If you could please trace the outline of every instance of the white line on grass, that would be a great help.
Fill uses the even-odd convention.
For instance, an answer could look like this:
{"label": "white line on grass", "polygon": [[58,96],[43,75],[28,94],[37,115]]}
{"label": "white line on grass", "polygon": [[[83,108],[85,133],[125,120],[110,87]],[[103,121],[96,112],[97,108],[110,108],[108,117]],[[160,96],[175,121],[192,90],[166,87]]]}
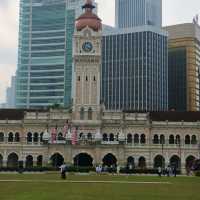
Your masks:
{"label": "white line on grass", "polygon": [[61,181],[57,180],[0,180],[0,182],[14,182],[31,183],[95,183],[99,184],[97,183],[118,184],[173,184],[169,182],[141,182],[137,181],[139,182],[131,181],[79,181],[63,180],[64,181],[60,180]]}

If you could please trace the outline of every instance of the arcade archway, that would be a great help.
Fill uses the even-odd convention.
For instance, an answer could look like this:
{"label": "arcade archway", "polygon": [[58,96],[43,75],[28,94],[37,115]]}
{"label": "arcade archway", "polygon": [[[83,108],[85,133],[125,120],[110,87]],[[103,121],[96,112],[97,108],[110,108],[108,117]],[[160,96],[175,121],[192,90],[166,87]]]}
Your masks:
{"label": "arcade archway", "polygon": [[185,162],[186,166],[186,169],[190,169],[190,171],[193,167],[195,163],[196,158],[193,156],[188,156],[186,159],[186,164]]}
{"label": "arcade archway", "polygon": [[93,159],[89,154],[85,153],[81,153],[77,155],[74,157],[74,165],[80,167],[92,167],[93,165]]}
{"label": "arcade archway", "polygon": [[7,167],[10,168],[17,168],[18,166],[18,159],[19,159],[17,154],[16,153],[12,153],[10,154],[9,155],[7,161]]}
{"label": "arcade archway", "polygon": [[154,168],[157,169],[158,167],[165,168],[165,158],[161,155],[157,155],[154,159]]}
{"label": "arcade archway", "polygon": [[3,166],[3,157],[0,153],[0,168],[4,167]]}
{"label": "arcade archway", "polygon": [[117,160],[115,156],[113,154],[109,153],[110,154],[105,155],[102,161],[103,161],[103,166],[108,166],[109,167],[113,166],[117,166]]}
{"label": "arcade archway", "polygon": [[58,168],[56,167],[60,167],[64,162],[64,159],[62,155],[58,153],[56,153],[52,155],[50,159],[51,161],[52,166]]}
{"label": "arcade archway", "polygon": [[25,164],[26,168],[33,168],[33,157],[30,155],[26,157],[26,161]]}
{"label": "arcade archway", "polygon": [[170,161],[170,165],[173,167],[174,167],[179,170],[181,169],[181,159],[176,155],[175,155],[171,157]]}

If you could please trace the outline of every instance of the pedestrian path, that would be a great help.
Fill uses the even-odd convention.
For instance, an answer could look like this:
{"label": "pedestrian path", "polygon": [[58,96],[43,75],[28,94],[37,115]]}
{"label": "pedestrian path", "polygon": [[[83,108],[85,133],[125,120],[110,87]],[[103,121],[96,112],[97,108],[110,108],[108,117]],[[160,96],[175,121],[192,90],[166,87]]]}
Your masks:
{"label": "pedestrian path", "polygon": [[173,184],[170,182],[151,182],[129,181],[80,181],[64,180],[0,180],[0,182],[14,182],[18,183],[16,182],[29,183],[84,183],[82,184],[87,183],[85,184],[89,183],[93,183],[96,184],[100,183],[111,184]]}

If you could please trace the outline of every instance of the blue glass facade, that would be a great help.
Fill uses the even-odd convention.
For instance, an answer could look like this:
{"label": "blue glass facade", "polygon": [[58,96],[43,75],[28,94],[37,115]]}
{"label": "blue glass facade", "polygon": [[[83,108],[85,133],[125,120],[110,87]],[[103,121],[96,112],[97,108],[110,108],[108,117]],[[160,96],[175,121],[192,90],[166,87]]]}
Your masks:
{"label": "blue glass facade", "polygon": [[161,111],[168,110],[168,67],[167,38],[166,34],[159,33],[148,30],[142,31],[132,31],[120,33],[113,33],[103,36],[103,47],[102,52],[103,58],[101,78],[102,79],[101,88],[101,98],[108,110],[123,110],[146,111]]}
{"label": "blue glass facade", "polygon": [[187,109],[187,51],[185,47],[181,47],[177,48],[173,48],[169,49],[169,97],[169,107],[170,109],[174,109],[178,111],[186,111]]}
{"label": "blue glass facade", "polygon": [[162,0],[115,0],[115,16],[116,26],[119,28],[129,28],[138,26],[149,25],[160,27],[162,26]]}
{"label": "blue glass facade", "polygon": [[64,0],[49,1],[33,0],[20,0],[20,21],[19,44],[19,53],[17,74],[16,87],[16,106],[19,108],[30,108],[47,107],[55,104],[59,104],[63,106],[67,106],[71,103],[72,63],[72,39],[74,28],[74,23],[78,9],[78,13],[84,0],[79,0],[71,2]]}

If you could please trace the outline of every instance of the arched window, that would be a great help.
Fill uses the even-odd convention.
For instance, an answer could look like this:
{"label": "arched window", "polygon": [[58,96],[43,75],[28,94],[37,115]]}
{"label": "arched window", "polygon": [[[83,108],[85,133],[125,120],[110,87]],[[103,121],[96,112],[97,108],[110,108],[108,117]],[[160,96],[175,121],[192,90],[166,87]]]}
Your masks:
{"label": "arched window", "polygon": [[84,120],[84,108],[82,107],[80,111],[80,120]]}
{"label": "arched window", "polygon": [[136,134],[134,136],[134,144],[139,144],[139,136],[140,135]]}
{"label": "arched window", "polygon": [[27,135],[27,143],[32,143],[32,133],[30,131]]}
{"label": "arched window", "polygon": [[58,137],[56,138],[60,141],[61,140],[63,140],[63,135],[60,131],[60,133],[58,133]]}
{"label": "arched window", "polygon": [[158,135],[154,135],[153,142],[153,144],[159,144],[159,139]]}
{"label": "arched window", "polygon": [[128,134],[127,137],[127,143],[130,144],[132,143],[132,134]]}
{"label": "arched window", "polygon": [[175,142],[178,146],[181,142],[180,135],[176,135],[176,140]]}
{"label": "arched window", "polygon": [[2,132],[0,132],[0,142],[4,142],[4,133]]}
{"label": "arched window", "polygon": [[146,142],[146,138],[145,134],[142,134],[141,137],[140,142],[141,144],[145,144]]}
{"label": "arched window", "polygon": [[165,144],[165,136],[164,135],[160,135],[160,144]]}
{"label": "arched window", "polygon": [[187,135],[185,137],[185,143],[186,145],[190,144],[190,137],[191,136]]}
{"label": "arched window", "polygon": [[192,135],[191,144],[195,145],[196,143],[197,145],[197,139],[196,135]]}
{"label": "arched window", "polygon": [[92,108],[89,108],[88,111],[88,120],[92,120]]}
{"label": "arched window", "polygon": [[14,141],[16,142],[20,142],[20,134],[17,132],[16,131]]}
{"label": "arched window", "polygon": [[40,132],[40,142],[44,142],[43,139],[43,133],[44,135],[43,131],[41,134]]}
{"label": "arched window", "polygon": [[12,132],[10,132],[8,136],[8,142],[13,142],[14,141],[14,137]]}
{"label": "arched window", "polygon": [[90,133],[87,134],[87,139],[90,140],[92,140],[92,134]]}
{"label": "arched window", "polygon": [[39,139],[39,134],[36,132],[35,131],[33,139],[34,143],[38,143]]}
{"label": "arched window", "polygon": [[104,133],[103,136],[103,141],[108,141],[108,137],[106,133]]}
{"label": "arched window", "polygon": [[114,135],[115,134],[111,133],[109,139],[110,141],[114,141]]}
{"label": "arched window", "polygon": [[170,135],[169,138],[169,144],[175,144],[174,136],[172,135]]}

